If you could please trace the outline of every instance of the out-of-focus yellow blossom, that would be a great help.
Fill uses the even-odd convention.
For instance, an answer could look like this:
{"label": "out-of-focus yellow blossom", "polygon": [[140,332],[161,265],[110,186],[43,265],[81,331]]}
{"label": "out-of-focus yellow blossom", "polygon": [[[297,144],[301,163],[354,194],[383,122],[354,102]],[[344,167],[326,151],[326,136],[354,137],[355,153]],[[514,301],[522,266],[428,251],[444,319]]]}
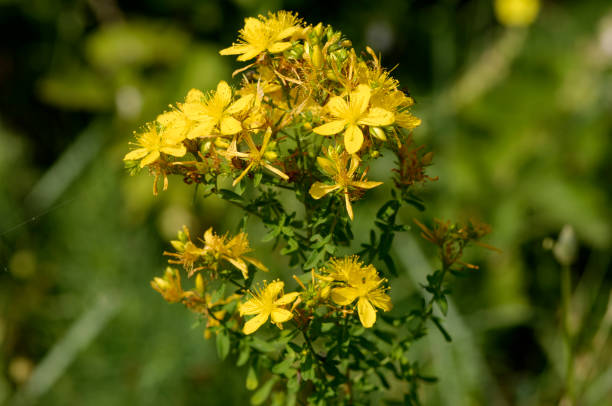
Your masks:
{"label": "out-of-focus yellow blossom", "polygon": [[388,312],[392,307],[391,298],[385,293],[386,289],[380,286],[385,282],[385,279],[379,277],[376,269],[371,265],[364,266],[359,260],[357,256],[352,256],[341,259],[332,259],[329,265],[330,276],[342,284],[342,286],[333,288],[331,292],[331,298],[337,304],[343,306],[351,305],[357,299],[357,308],[360,321],[364,327],[369,328],[373,326],[376,320],[376,307]]}
{"label": "out-of-focus yellow blossom", "polygon": [[495,14],[499,22],[507,26],[514,26],[519,27],[529,25],[534,22],[537,17],[540,8],[540,4],[539,0],[494,0],[494,6]]}
{"label": "out-of-focus yellow blossom", "polygon": [[254,58],[265,52],[273,54],[282,52],[290,48],[292,44],[288,39],[294,35],[302,33],[303,29],[299,18],[293,13],[284,11],[280,11],[274,14],[269,12],[268,17],[260,15],[256,18],[250,17],[245,19],[245,25],[239,32],[239,40],[230,47],[220,51],[220,55],[239,55],[236,60],[245,61]]}
{"label": "out-of-focus yellow blossom", "polygon": [[255,258],[243,255],[253,251],[249,245],[247,234],[242,231],[228,241],[228,235],[219,236],[214,233],[211,226],[205,233],[204,238],[205,245],[204,249],[206,253],[211,255],[216,259],[223,259],[229,262],[241,271],[244,278],[248,279],[248,267],[246,261],[263,271],[268,271],[267,267]]}
{"label": "out-of-focus yellow blossom", "polygon": [[181,285],[180,273],[175,268],[167,267],[163,277],[164,278],[156,277],[151,281],[151,286],[162,295],[164,299],[170,303],[177,303],[190,294],[194,294],[191,292],[183,292]]}
{"label": "out-of-focus yellow blossom", "polygon": [[252,298],[246,302],[239,305],[239,311],[241,316],[250,315],[256,316],[246,322],[243,328],[244,334],[251,334],[259,328],[270,318],[272,323],[282,329],[282,323],[289,321],[293,317],[293,313],[284,307],[295,301],[300,296],[298,292],[283,294],[284,282],[277,280],[265,285],[260,291],[251,292]]}
{"label": "out-of-focus yellow blossom", "polygon": [[343,98],[338,96],[332,97],[324,108],[337,119],[312,129],[314,132],[321,135],[333,135],[344,131],[344,145],[347,152],[351,154],[356,153],[361,148],[364,138],[363,132],[358,125],[379,126],[385,126],[393,123],[393,113],[380,107],[373,107],[369,108],[369,104],[371,93],[370,87],[366,85],[359,85],[355,91],[349,93],[348,102]]}
{"label": "out-of-focus yellow blossom", "polygon": [[236,139],[231,143],[229,148],[222,154],[228,158],[228,159],[237,158],[250,162],[239,176],[234,180],[232,185],[234,186],[239,183],[242,178],[250,171],[260,166],[267,169],[285,180],[289,179],[288,175],[287,175],[267,162],[266,159],[272,159],[276,158],[276,153],[272,151],[266,151],[273,131],[269,127],[265,132],[262,144],[260,148],[256,146],[250,134],[246,134],[244,138],[249,148],[249,152],[241,152],[237,150]]}
{"label": "out-of-focus yellow blossom", "polygon": [[317,157],[317,162],[324,172],[333,179],[334,184],[330,185],[320,182],[315,182],[310,188],[309,192],[312,197],[317,200],[332,192],[340,190],[344,195],[347,212],[351,220],[354,218],[352,206],[350,201],[352,196],[358,196],[362,189],[370,189],[382,184],[382,182],[368,181],[365,178],[366,172],[362,174],[359,180],[354,180],[360,161],[358,155],[350,155],[350,164],[347,170],[347,164],[349,164],[349,154],[345,151],[339,154],[331,147],[329,147],[327,157]]}
{"label": "out-of-focus yellow blossom", "polygon": [[140,147],[131,151],[125,155],[124,160],[128,161],[133,160],[141,160],[140,165],[141,168],[151,164],[159,159],[162,153],[178,157],[183,157],[186,153],[186,148],[182,143],[182,139],[170,137],[164,132],[164,128],[152,123],[147,125],[143,131],[139,133],[135,133],[136,139],[135,145]]}
{"label": "out-of-focus yellow blossom", "polygon": [[204,338],[207,339],[211,338],[211,333],[209,329],[220,325],[220,321],[224,318],[227,312],[225,309],[214,311],[210,310],[214,307],[224,305],[239,299],[243,296],[239,294],[234,294],[224,299],[221,299],[215,302],[212,302],[212,296],[209,294],[205,294],[205,300],[207,305],[208,311],[207,323],[204,332]]}

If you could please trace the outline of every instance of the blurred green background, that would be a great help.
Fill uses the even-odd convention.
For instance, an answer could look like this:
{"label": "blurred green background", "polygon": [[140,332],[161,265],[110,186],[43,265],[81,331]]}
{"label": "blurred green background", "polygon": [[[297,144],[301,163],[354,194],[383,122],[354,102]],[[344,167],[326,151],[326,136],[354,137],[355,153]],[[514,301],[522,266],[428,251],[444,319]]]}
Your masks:
{"label": "blurred green background", "polygon": [[[440,1],[174,0],[129,1],[102,0],[0,0],[0,187],[0,403],[55,405],[245,405],[250,396],[244,387],[246,372],[216,358],[214,340],[205,341],[196,317],[178,305],[169,306],[147,284],[164,269],[162,252],[183,223],[199,231],[213,225],[221,231],[237,228],[235,213],[218,200],[201,201],[181,179],[171,178],[169,191],[152,197],[152,178],[143,173],[130,178],[121,162],[134,129],[180,99],[193,87],[211,89],[240,65],[216,52],[232,43],[245,17],[280,9],[295,10],[309,23],[325,22],[344,32],[361,51],[367,43],[382,54],[383,61],[416,100],[415,113],[424,120],[414,139],[436,153],[430,173],[441,178],[421,189],[428,206],[425,215],[405,209],[404,222],[410,225],[412,217],[466,219],[473,216],[492,224],[493,232],[486,242],[501,248],[502,254],[471,250],[469,259],[482,268],[454,281],[454,294],[447,326],[455,341],[446,344],[435,329],[412,352],[440,382],[424,387],[423,400],[426,405],[558,405],[563,389],[563,357],[560,334],[560,266],[545,245],[568,223],[576,230],[579,250],[573,268],[572,328],[576,333],[576,382],[582,405],[612,405],[612,301],[612,6],[609,1],[544,1],[536,21],[527,28],[508,28],[496,21],[491,0]],[[395,240],[396,257],[403,276],[392,284],[394,301],[419,292],[415,285],[435,263],[434,253],[414,231]],[[382,187],[356,206],[357,219],[369,220],[388,195]],[[260,244],[255,223],[250,236],[264,262],[271,245]],[[293,271],[275,253],[268,258],[285,278]],[[389,156],[369,176],[377,181],[386,179]]]}

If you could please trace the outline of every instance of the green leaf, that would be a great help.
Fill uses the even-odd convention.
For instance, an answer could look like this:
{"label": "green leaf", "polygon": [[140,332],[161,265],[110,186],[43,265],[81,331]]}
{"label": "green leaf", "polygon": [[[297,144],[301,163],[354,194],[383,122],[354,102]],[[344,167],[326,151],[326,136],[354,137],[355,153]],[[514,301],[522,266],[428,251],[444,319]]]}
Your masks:
{"label": "green leaf", "polygon": [[258,187],[262,179],[263,175],[264,174],[260,171],[261,172],[256,172],[254,175],[254,182],[253,180],[254,187]]}
{"label": "green leaf", "polygon": [[224,284],[222,284],[219,288],[212,293],[211,298],[211,303],[215,303],[222,299],[224,297],[226,285]]}
{"label": "green leaf", "polygon": [[228,333],[226,329],[222,329],[217,332],[216,338],[216,342],[217,352],[220,359],[224,360],[229,353],[230,347],[230,338]]}
{"label": "green leaf", "polygon": [[243,198],[238,194],[233,191],[226,189],[220,189],[219,193],[220,192],[222,199],[232,201],[243,201]]}
{"label": "green leaf", "polygon": [[263,404],[269,396],[272,389],[276,382],[278,378],[275,376],[268,380],[265,384],[259,388],[251,398],[251,404],[255,406]]}
{"label": "green leaf", "polygon": [[440,319],[437,317],[432,317],[432,320],[433,322],[442,334],[447,342],[451,342],[452,340],[451,336],[450,335],[445,329],[442,325]]}
{"label": "green leaf", "polygon": [[259,383],[254,367],[251,365],[248,370],[247,374],[246,383],[246,388],[251,391],[256,389],[257,388]]}
{"label": "green leaf", "polygon": [[250,346],[248,345],[244,345],[239,355],[236,365],[240,367],[241,366],[245,365],[249,359],[250,355]]}
{"label": "green leaf", "polygon": [[436,302],[437,304],[444,316],[446,316],[448,311],[448,303],[445,295],[442,295],[436,298]]}
{"label": "green leaf", "polygon": [[294,357],[289,355],[286,359],[281,362],[277,364],[272,368],[272,372],[275,374],[280,375],[285,374],[290,370],[292,366],[294,361]]}

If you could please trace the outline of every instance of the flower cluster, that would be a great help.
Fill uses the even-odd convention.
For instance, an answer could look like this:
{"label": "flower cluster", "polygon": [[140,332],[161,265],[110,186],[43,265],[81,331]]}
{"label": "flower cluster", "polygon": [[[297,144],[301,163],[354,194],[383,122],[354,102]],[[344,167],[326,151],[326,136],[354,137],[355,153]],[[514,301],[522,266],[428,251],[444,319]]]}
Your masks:
{"label": "flower cluster", "polygon": [[[221,51],[221,55],[238,55],[237,60],[253,62],[234,73],[242,75],[241,86],[234,90],[226,81],[220,81],[215,90],[206,93],[196,89],[190,90],[183,101],[179,102],[136,133],[134,147],[124,158],[132,167],[147,168],[157,177],[153,191],[157,192],[157,179],[161,176],[167,189],[169,174],[181,174],[186,180],[214,185],[219,175],[231,175],[234,187],[246,177],[254,178],[256,187],[266,173],[263,183],[291,187],[292,183],[309,181],[311,198],[318,199],[334,191],[345,201],[348,217],[354,218],[350,201],[358,199],[364,191],[381,184],[362,180],[370,160],[378,156],[382,147],[399,148],[409,140],[409,131],[420,125],[420,120],[409,112],[414,100],[400,90],[398,82],[381,66],[379,58],[369,47],[365,56],[358,57],[350,42],[330,27],[306,25],[293,13],[280,11],[255,18],[247,18],[237,43]],[[313,172],[315,168],[296,167],[296,159],[307,156],[320,164],[322,177]]]}
{"label": "flower cluster", "polygon": [[[447,334],[434,310],[434,304],[446,315],[448,289],[444,278],[459,265],[475,267],[460,261],[465,246],[480,239],[489,229],[472,223],[464,226],[438,222],[433,231],[418,222],[425,238],[440,247],[442,268],[427,276],[423,306],[403,314],[401,308],[383,316],[378,313],[392,311],[388,277],[400,274],[392,259],[393,235],[408,229],[398,221],[400,208],[410,205],[423,210],[423,204],[411,187],[432,179],[425,173],[433,154],[413,145],[412,131],[421,121],[409,112],[415,101],[399,89],[399,83],[381,66],[380,59],[370,47],[359,56],[345,37],[328,25],[307,25],[293,13],[281,11],[247,19],[235,43],[219,52],[248,64],[233,73],[242,77],[237,88],[221,80],[214,90],[206,92],[194,89],[134,135],[133,148],[123,159],[132,171],[145,167],[155,176],[154,194],[160,177],[166,190],[169,175],[181,175],[186,183],[202,185],[204,196],[214,195],[243,210],[241,231],[234,235],[216,233],[210,227],[197,239],[184,227],[173,242],[168,261],[180,269],[168,267],[163,276],[154,278],[150,285],[169,303],[181,303],[205,321],[204,337],[215,337],[220,358],[235,354],[239,366],[248,364],[247,388],[253,390],[259,385],[255,369],[273,377],[254,394],[252,404],[262,404],[274,390],[274,404],[367,404],[366,399],[387,376],[398,382],[409,382],[403,404],[418,404],[418,382],[423,379],[417,361],[411,361],[408,352],[412,342],[425,335],[428,321]],[[375,227],[370,232],[358,255],[338,256],[351,248],[357,200],[384,182],[368,179],[369,165],[388,150],[397,157],[390,199],[376,211]],[[269,268],[253,256],[246,229],[249,218],[256,218],[267,232],[260,240],[271,241],[288,260],[289,267],[305,272],[291,275],[303,291],[285,291],[285,280],[253,282]],[[185,290],[181,283],[182,273],[193,281],[193,288]],[[268,322],[277,328],[266,328]]]}
{"label": "flower cluster", "polygon": [[[196,277],[195,290],[187,291],[182,290],[180,273],[176,269],[168,267],[163,277],[155,277],[151,283],[152,287],[160,293],[170,303],[184,302],[190,309],[208,316],[207,330],[219,325],[219,319],[223,319],[227,313],[225,309],[210,313],[213,307],[225,305],[241,298],[241,294],[231,296],[213,301],[211,294],[207,290],[207,284],[221,276],[233,280],[232,269],[237,268],[245,280],[249,280],[248,263],[262,271],[268,271],[267,267],[254,258],[243,255],[251,251],[246,233],[242,232],[231,238],[226,234],[220,237],[210,228],[205,232],[202,247],[197,246],[192,240],[188,229],[185,225],[178,235],[178,239],[170,242],[177,252],[165,252],[170,258],[168,263],[181,265],[189,277],[200,271]],[[376,320],[376,307],[388,312],[392,308],[390,297],[386,294],[387,288],[380,286],[386,282],[372,265],[365,266],[357,256],[330,259],[328,266],[313,276],[310,289],[306,288],[300,280],[295,278],[305,290],[316,291],[320,299],[317,305],[323,305],[332,308],[338,306],[350,306],[356,299],[360,323],[367,328],[372,327]],[[293,319],[293,312],[301,302],[300,294],[296,292],[283,294],[284,282],[277,280],[270,283],[264,282],[263,288],[257,289],[242,288],[243,292],[250,294],[250,299],[238,305],[239,316],[256,316],[245,322],[242,332],[247,335],[253,333],[269,319],[271,323],[282,329],[282,323]],[[313,308],[306,303],[303,311],[309,312]],[[320,279],[326,285],[322,288],[316,279]],[[224,269],[230,272],[224,275]],[[223,266],[224,262],[231,266]],[[286,307],[293,304],[291,308]]]}

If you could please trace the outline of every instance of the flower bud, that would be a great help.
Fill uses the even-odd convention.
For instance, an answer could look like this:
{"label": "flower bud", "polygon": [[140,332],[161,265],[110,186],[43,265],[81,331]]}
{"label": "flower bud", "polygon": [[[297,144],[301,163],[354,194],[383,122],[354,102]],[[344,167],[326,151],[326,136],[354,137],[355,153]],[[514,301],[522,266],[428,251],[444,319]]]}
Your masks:
{"label": "flower bud", "polygon": [[264,157],[267,159],[272,161],[277,159],[278,158],[278,154],[274,151],[267,151],[264,153]]}
{"label": "flower bud", "polygon": [[227,149],[229,146],[230,145],[225,139],[221,138],[216,138],[214,142],[217,147]]}
{"label": "flower bud", "polygon": [[205,287],[203,278],[201,273],[198,273],[196,276],[195,284],[196,288],[196,290],[200,296],[203,296],[204,294]]}
{"label": "flower bud", "polygon": [[314,45],[312,48],[311,58],[311,62],[312,64],[315,68],[319,68],[322,66],[323,62],[323,55],[321,49],[319,45]]}
{"label": "flower bud", "polygon": [[379,127],[370,127],[370,134],[376,138],[382,141],[386,141],[387,139],[386,135],[384,131],[384,130]]}

